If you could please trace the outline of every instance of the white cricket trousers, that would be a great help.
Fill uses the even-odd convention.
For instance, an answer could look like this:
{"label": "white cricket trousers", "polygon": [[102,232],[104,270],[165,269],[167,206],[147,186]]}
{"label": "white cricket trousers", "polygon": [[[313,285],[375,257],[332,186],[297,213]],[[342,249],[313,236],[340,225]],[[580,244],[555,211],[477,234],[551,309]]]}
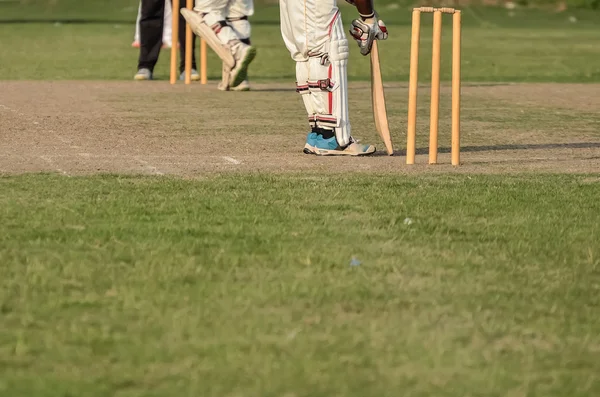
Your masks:
{"label": "white cricket trousers", "polygon": [[348,41],[345,34],[340,13],[335,0],[280,0],[281,33],[286,46],[296,64],[296,77],[297,91],[301,94],[308,116],[309,123],[312,128],[334,129],[338,144],[343,147],[350,143],[351,131],[348,112],[347,79],[347,65],[349,53]]}

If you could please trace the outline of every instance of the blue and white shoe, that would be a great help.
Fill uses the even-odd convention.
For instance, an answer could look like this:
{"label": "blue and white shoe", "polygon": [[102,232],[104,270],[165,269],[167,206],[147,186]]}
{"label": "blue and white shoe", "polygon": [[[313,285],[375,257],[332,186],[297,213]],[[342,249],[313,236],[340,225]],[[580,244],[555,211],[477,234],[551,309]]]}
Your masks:
{"label": "blue and white shoe", "polygon": [[347,146],[343,148],[339,146],[335,137],[325,139],[323,136],[317,134],[317,138],[314,147],[314,154],[322,156],[338,156],[342,155],[349,156],[364,156],[372,154],[376,151],[376,147],[372,145],[360,144],[351,137],[350,142]]}
{"label": "blue and white shoe", "polygon": [[316,132],[312,131],[308,133],[303,151],[306,154],[315,154],[315,148],[316,142],[319,136]]}

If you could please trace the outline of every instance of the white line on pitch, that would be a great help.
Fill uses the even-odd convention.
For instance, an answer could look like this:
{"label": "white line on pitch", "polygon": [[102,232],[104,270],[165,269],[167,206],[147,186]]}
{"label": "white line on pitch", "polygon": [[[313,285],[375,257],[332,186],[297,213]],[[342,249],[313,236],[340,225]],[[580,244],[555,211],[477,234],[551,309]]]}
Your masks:
{"label": "white line on pitch", "polygon": [[222,156],[222,160],[223,159],[226,161],[236,165],[242,164],[242,161],[236,159],[232,157],[224,156]]}

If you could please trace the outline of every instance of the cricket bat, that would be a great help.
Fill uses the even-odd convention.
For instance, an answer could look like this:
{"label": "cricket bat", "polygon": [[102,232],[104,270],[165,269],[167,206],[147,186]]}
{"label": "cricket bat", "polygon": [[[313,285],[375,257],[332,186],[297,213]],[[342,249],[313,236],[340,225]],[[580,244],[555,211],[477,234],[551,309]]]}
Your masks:
{"label": "cricket bat", "polygon": [[372,102],[375,126],[386,147],[387,154],[391,156],[393,153],[393,149],[388,121],[383,83],[381,73],[377,40],[374,40],[370,55],[371,65],[371,74]]}

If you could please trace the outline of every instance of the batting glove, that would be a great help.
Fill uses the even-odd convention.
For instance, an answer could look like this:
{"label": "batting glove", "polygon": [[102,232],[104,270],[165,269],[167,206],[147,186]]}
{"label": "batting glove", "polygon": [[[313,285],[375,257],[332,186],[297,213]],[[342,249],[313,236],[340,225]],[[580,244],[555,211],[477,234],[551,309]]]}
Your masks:
{"label": "batting glove", "polygon": [[375,14],[368,16],[361,16],[361,18],[353,20],[351,26],[350,33],[359,46],[361,54],[365,56],[369,54],[371,51],[374,40],[386,40],[388,37],[388,31],[383,21],[379,20]]}

